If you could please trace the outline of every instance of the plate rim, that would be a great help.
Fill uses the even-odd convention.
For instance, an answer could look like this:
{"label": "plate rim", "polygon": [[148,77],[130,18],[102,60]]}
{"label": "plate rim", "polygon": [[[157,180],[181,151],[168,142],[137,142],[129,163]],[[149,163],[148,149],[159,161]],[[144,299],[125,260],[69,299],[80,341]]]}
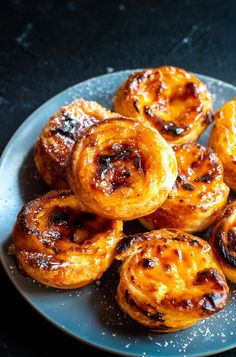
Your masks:
{"label": "plate rim", "polygon": [[[0,252],[0,259],[3,269],[13,285],[20,294],[36,312],[54,326],[63,332],[79,341],[88,345],[91,347],[95,348],[118,355],[124,356],[137,357],[137,353],[133,353],[128,351],[120,351],[115,348],[104,346],[106,345],[96,343],[92,341],[79,336],[66,329],[59,323],[40,310],[40,309],[21,288],[16,279],[12,279],[12,275],[4,258],[4,254],[2,246],[5,241],[0,239],[0,243],[1,247]],[[15,139],[25,128],[34,116],[57,98],[66,94],[67,92],[76,90],[76,86],[82,86],[91,81],[107,77],[111,77],[127,73],[127,75],[131,73],[142,69],[137,68],[133,69],[127,69],[99,75],[89,78],[70,86],[54,95],[38,107],[24,120],[22,122],[10,138],[3,151],[0,158],[0,170],[4,162],[6,157],[11,146]],[[222,80],[195,72],[190,72],[205,82],[217,82],[221,85],[236,91],[236,85],[226,82]],[[204,355],[197,353],[191,353],[191,357],[197,357],[208,356],[230,350],[236,347],[236,341],[221,348],[218,348],[204,353]],[[178,357],[182,354],[168,356],[171,357]],[[148,357],[155,357],[155,355],[149,354]],[[162,354],[158,354],[159,357],[166,357]]]}

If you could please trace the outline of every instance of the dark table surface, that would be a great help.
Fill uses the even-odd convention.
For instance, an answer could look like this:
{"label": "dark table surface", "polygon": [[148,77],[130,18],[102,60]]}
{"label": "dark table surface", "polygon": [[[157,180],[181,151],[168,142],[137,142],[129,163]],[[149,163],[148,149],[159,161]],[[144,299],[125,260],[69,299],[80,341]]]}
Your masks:
{"label": "dark table surface", "polygon": [[[12,0],[1,2],[0,21],[0,95],[1,116],[0,147],[1,152],[14,132],[30,113],[52,96],[64,89],[85,79],[109,72],[127,69],[159,66],[165,64],[171,64],[195,72],[218,78],[236,85],[236,1],[205,0],[193,1],[189,0],[173,1],[158,0],[140,1],[98,1],[92,0],[36,1]],[[75,353],[81,356],[91,352],[95,357],[101,352],[83,344],[64,334],[37,314],[17,292],[0,266],[0,356],[44,357]],[[236,356],[236,348],[218,356]],[[112,356],[103,351],[104,356]]]}

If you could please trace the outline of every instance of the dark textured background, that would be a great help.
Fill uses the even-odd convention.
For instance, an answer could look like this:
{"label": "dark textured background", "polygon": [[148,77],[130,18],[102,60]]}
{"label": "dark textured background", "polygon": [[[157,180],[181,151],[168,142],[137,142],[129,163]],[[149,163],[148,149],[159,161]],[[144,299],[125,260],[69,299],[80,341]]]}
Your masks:
{"label": "dark textured background", "polygon": [[[48,99],[65,88],[85,79],[109,72],[123,69],[163,65],[168,64],[179,66],[191,71],[218,78],[236,85],[236,1],[205,0],[193,1],[189,0],[173,1],[158,0],[138,1],[100,1],[96,0],[40,1],[11,0],[13,1],[1,1],[0,14],[0,103],[1,111],[0,152],[20,124],[26,119],[29,114]],[[99,356],[99,351],[88,347],[61,332],[38,315],[23,299],[15,289],[0,267],[0,356],[44,357],[75,354],[81,356],[91,353],[95,356]],[[236,349],[219,356],[236,356]],[[104,351],[103,356],[112,356]]]}

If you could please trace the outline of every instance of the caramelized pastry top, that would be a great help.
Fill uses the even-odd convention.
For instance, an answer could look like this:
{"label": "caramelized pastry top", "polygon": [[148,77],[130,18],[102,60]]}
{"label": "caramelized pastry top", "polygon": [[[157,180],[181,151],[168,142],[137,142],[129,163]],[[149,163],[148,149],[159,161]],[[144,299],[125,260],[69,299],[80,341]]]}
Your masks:
{"label": "caramelized pastry top", "polygon": [[141,218],[141,222],[149,229],[154,229],[168,227],[178,228],[191,233],[201,231],[209,227],[214,221],[219,213],[226,205],[229,192],[229,189],[223,181],[223,168],[221,162],[215,153],[210,149],[199,144],[189,143],[190,144],[176,145],[172,147],[176,155],[178,167],[178,175],[175,183],[164,204],[152,214],[146,217]]}
{"label": "caramelized pastry top", "polygon": [[224,177],[225,181],[229,186],[232,190],[236,191],[236,98],[231,101],[226,103],[223,107],[218,110],[215,115],[215,125],[212,130],[210,137],[209,147],[210,146],[213,148],[220,158],[223,164],[224,170]]}
{"label": "caramelized pastry top", "polygon": [[118,303],[123,310],[140,323],[157,330],[169,332],[178,330],[188,327],[203,318],[208,317],[223,308],[227,302],[229,290],[222,272],[214,258],[210,246],[206,241],[175,229],[162,229],[162,230],[131,236],[119,242],[117,248],[117,258],[123,261],[120,271],[120,281],[117,296]]}
{"label": "caramelized pastry top", "polygon": [[226,277],[231,281],[236,283],[236,200],[226,207],[224,211],[220,215],[217,220],[212,230],[211,235],[210,241],[216,258],[219,262],[224,272]]}
{"label": "caramelized pastry top", "polygon": [[84,207],[72,193],[68,190],[64,191],[51,191],[46,195],[39,197],[25,205],[20,212],[13,230],[13,240],[16,254],[21,268],[29,275],[36,280],[47,285],[60,288],[74,288],[82,286],[100,277],[105,270],[109,267],[114,257],[115,246],[122,236],[122,222],[106,219],[96,215],[84,212]]}
{"label": "caramelized pastry top", "polygon": [[77,141],[72,153],[68,167],[68,181],[72,190],[89,210],[105,217],[128,220],[150,213],[164,202],[173,184],[177,174],[177,169],[175,157],[171,148],[154,128],[121,116],[104,121],[91,127],[81,139]]}
{"label": "caramelized pastry top", "polygon": [[53,116],[50,119],[43,129],[35,146],[34,153],[35,162],[40,174],[49,185],[55,188],[68,188],[68,184],[66,181],[66,167],[69,156],[76,141],[85,131],[95,123],[97,123],[107,118],[115,116],[115,114],[99,105],[98,103],[80,98],[68,105],[64,106]]}
{"label": "caramelized pastry top", "polygon": [[185,70],[169,66],[164,66],[153,69],[147,69],[133,73],[121,86],[118,90],[114,99],[114,105],[115,111],[123,115],[134,117],[141,117],[151,123],[169,143],[185,143],[191,141],[195,141],[206,127],[211,123],[213,118],[212,111],[212,100],[206,86],[198,79],[193,75]]}

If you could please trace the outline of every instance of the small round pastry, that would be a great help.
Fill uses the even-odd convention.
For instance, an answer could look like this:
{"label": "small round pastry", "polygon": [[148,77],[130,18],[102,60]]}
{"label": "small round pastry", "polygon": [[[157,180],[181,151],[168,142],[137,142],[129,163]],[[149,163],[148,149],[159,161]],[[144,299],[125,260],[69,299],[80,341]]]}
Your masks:
{"label": "small round pastry", "polygon": [[164,66],[153,69],[147,69],[133,73],[128,78],[120,87],[117,92],[114,99],[114,107],[116,112],[126,116],[135,117],[141,117],[151,123],[170,144],[181,144],[196,140],[212,121],[212,101],[211,96],[207,89],[206,85],[193,75],[185,70],[169,66]]}
{"label": "small round pastry", "polygon": [[226,304],[229,294],[229,289],[225,280],[224,275],[214,258],[210,245],[205,241],[176,229],[162,229],[159,230],[132,236],[125,238],[118,243],[117,250],[117,259],[123,260],[120,270],[120,279],[117,291],[117,302],[121,309],[140,324],[160,332],[171,332],[181,330],[191,326],[200,320],[208,317],[221,310]]}
{"label": "small round pastry", "polygon": [[178,228],[190,233],[199,232],[204,230],[210,226],[215,220],[219,212],[225,207],[229,193],[229,188],[223,181],[223,167],[217,155],[210,149],[195,143],[188,143],[190,144],[176,145],[172,147],[176,155],[178,167],[178,175],[175,183],[164,204],[154,212],[146,217],[140,218],[140,222],[149,230],[169,227]]}
{"label": "small round pastry", "polygon": [[236,201],[235,201],[228,205],[218,218],[214,225],[213,229],[212,229],[210,241],[215,257],[219,262],[226,277],[233,282],[236,283]]}
{"label": "small round pastry", "polygon": [[65,289],[79,288],[101,277],[111,264],[114,258],[116,245],[122,237],[122,221],[109,220],[93,214],[83,212],[84,208],[70,190],[59,191],[51,191],[46,195],[39,197],[25,205],[18,215],[16,223],[13,229],[13,235],[14,251],[16,255],[21,269],[34,279],[43,284],[53,287]]}
{"label": "small round pastry", "polygon": [[230,188],[236,192],[236,98],[231,101],[226,103],[223,107],[216,112],[215,117],[215,124],[212,130],[210,137],[209,146],[217,153],[221,160],[223,164],[224,170],[224,179]]}
{"label": "small round pastry", "polygon": [[51,117],[47,124],[44,127],[39,137],[34,149],[34,158],[36,166],[40,174],[49,186],[59,189],[70,188],[66,180],[66,167],[69,155],[73,147],[76,140],[92,125],[105,119],[115,116],[115,114],[93,101],[86,101],[81,98],[74,101],[70,104],[62,107],[55,115]]}
{"label": "small round pastry", "polygon": [[68,165],[68,173],[67,178],[72,190],[90,211],[108,218],[130,220],[152,212],[164,202],[177,176],[177,165],[173,150],[153,127],[123,117],[106,120],[93,126],[78,140],[73,149]]}

